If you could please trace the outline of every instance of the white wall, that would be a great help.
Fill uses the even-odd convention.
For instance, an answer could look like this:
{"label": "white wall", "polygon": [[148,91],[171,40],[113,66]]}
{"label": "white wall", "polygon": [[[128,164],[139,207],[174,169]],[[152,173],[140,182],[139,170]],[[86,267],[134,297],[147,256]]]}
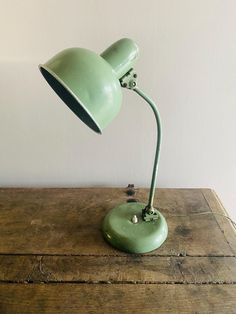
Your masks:
{"label": "white wall", "polygon": [[86,47],[99,53],[114,41],[123,37],[133,38],[140,46],[141,54],[136,68],[139,75],[139,84],[158,104],[162,117],[164,134],[158,184],[159,187],[210,187],[216,190],[231,215],[236,219],[236,122],[236,0],[148,0],[144,1],[130,0],[23,0],[1,0],[0,23],[0,38],[1,42],[0,57],[0,186],[81,186],[100,185],[125,186],[129,183],[133,183],[137,186],[149,186],[155,139],[155,122],[149,107],[131,91],[124,91],[124,100],[121,112],[112,125],[107,128],[102,136],[97,135],[84,126],[68,109],[47,85],[37,69],[37,64],[45,61],[57,52],[67,47],[76,46]]}

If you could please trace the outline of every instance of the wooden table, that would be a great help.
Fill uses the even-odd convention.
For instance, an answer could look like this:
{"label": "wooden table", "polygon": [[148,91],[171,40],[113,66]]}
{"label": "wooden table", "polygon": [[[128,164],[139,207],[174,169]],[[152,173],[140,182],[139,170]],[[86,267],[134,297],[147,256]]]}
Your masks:
{"label": "wooden table", "polygon": [[206,214],[197,214],[211,211],[217,214],[224,214],[224,210],[214,192],[208,189],[158,189],[155,202],[167,219],[169,230],[168,239],[160,249],[144,255],[130,255],[112,248],[103,240],[101,232],[101,222],[106,213],[116,205],[128,201],[146,201],[148,190],[144,189],[135,190],[131,187],[127,189],[107,188],[75,189],[0,189],[0,313],[21,313],[137,313],[236,313],[236,234],[230,222],[224,217],[210,213]]}

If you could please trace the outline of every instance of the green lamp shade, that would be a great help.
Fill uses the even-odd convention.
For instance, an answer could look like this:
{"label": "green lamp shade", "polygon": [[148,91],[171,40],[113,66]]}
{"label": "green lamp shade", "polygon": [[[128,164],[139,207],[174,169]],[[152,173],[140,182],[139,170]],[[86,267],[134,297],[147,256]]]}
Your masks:
{"label": "green lamp shade", "polygon": [[39,67],[42,74],[48,83],[69,108],[88,126],[97,133],[102,133],[102,131],[116,116],[120,110],[122,99],[122,94],[119,79],[131,69],[138,56],[138,47],[132,40],[124,38],[118,41],[111,46],[100,55],[86,49],[80,48],[70,48],[62,51],[57,54],[47,62]]}

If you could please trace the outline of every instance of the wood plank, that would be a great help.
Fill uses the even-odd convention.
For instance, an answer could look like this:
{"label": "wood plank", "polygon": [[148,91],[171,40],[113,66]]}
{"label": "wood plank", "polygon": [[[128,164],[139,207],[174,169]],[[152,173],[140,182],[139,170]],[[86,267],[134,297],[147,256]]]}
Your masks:
{"label": "wood plank", "polygon": [[[127,196],[124,189],[110,188],[95,188],[93,189],[0,189],[0,254],[46,254],[103,255],[124,256],[128,255],[111,247],[103,240],[100,228],[104,216],[110,209],[119,204],[127,201]],[[234,256],[232,249],[213,215],[191,216],[191,213],[209,211],[209,206],[200,189],[158,189],[155,198],[155,202],[167,219],[169,230],[169,235],[167,240],[161,248],[148,255],[175,256],[184,255],[199,256]],[[146,202],[148,193],[148,189],[138,189],[135,196],[139,201]]]}
{"label": "wood plank", "polygon": [[218,223],[219,227],[221,230],[226,239],[226,240],[234,253],[235,256],[236,252],[236,235],[235,228],[228,219],[220,215],[224,215],[229,216],[229,215],[214,190],[206,189],[202,189],[202,192],[209,206],[210,210],[214,213],[215,213],[215,218]]}
{"label": "wood plank", "polygon": [[63,282],[112,283],[196,283],[202,284],[209,283],[236,283],[236,259],[233,257],[162,257],[131,255],[126,257],[90,256],[0,256],[0,282]]}
{"label": "wood plank", "polygon": [[0,312],[5,314],[48,313],[46,314],[59,313],[67,314],[80,313],[144,313],[148,314],[155,313],[179,313],[183,314],[188,313],[220,313],[218,314],[236,313],[236,285],[183,285],[151,284],[147,285],[139,284],[56,284],[7,284],[0,284]]}
{"label": "wood plank", "polygon": [[145,202],[148,195],[148,189],[140,189],[129,191],[125,189],[96,188],[92,189],[0,189],[0,313],[73,313],[222,313],[236,313],[236,284],[235,233],[227,219],[211,215],[194,215],[208,211],[225,212],[213,191],[204,189],[157,189],[155,202],[167,218],[169,229],[169,238],[160,249],[148,254],[138,255],[125,254],[112,248],[103,240],[100,229],[102,220],[108,210],[120,203],[134,199]]}

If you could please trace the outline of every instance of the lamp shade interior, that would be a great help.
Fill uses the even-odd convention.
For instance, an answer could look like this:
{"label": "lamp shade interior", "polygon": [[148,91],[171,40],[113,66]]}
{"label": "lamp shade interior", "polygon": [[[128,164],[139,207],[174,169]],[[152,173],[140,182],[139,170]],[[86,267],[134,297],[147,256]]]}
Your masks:
{"label": "lamp shade interior", "polygon": [[62,100],[76,115],[78,117],[89,127],[94,131],[101,134],[102,132],[99,126],[93,119],[90,114],[86,111],[85,106],[83,106],[81,102],[78,98],[78,97],[72,94],[70,90],[66,87],[64,83],[60,81],[60,79],[55,77],[55,75],[50,73],[48,70],[41,66],[40,65],[40,70],[42,74],[48,83],[56,93]]}

